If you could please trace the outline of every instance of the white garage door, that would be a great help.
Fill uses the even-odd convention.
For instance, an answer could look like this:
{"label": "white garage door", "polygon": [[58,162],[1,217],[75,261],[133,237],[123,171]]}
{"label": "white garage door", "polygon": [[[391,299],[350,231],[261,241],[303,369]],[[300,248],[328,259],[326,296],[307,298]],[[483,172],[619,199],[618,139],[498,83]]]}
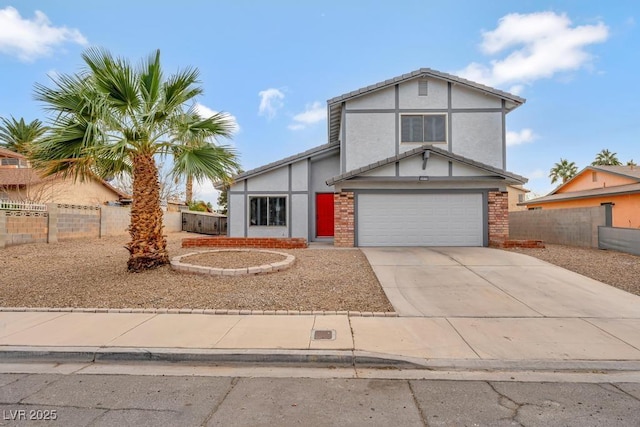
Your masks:
{"label": "white garage door", "polygon": [[359,246],[483,246],[483,211],[481,194],[359,194],[357,200],[357,233]]}

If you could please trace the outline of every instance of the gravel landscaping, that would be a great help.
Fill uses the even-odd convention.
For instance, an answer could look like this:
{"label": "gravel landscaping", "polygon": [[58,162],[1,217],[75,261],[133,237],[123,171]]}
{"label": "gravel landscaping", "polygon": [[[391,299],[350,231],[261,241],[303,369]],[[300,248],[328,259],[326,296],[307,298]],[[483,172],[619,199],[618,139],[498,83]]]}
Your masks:
{"label": "gravel landscaping", "polygon": [[538,258],[548,262],[634,294],[640,295],[640,257],[634,255],[613,251],[557,245],[551,245],[547,244],[545,249],[509,249],[509,250]]}
{"label": "gravel landscaping", "polygon": [[[394,311],[361,250],[311,249],[277,250],[297,257],[294,265],[288,270],[260,275],[225,277],[178,273],[167,266],[141,273],[128,273],[126,267],[128,252],[124,248],[127,236],[87,240],[79,240],[50,244],[29,244],[0,249],[0,307],[150,308],[268,310],[301,310],[387,312]],[[196,252],[192,248],[180,248],[182,238],[195,236],[190,233],[173,233],[168,236],[170,257]],[[226,256],[220,256],[223,266],[235,265]],[[251,263],[262,261],[253,254],[246,261]],[[274,254],[278,262],[282,258]]]}

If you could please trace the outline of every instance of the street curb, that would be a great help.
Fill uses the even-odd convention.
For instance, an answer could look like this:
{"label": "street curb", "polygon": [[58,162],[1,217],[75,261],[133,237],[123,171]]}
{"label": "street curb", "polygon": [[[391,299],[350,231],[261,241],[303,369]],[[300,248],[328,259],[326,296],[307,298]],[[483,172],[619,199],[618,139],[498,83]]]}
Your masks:
{"label": "street curb", "polygon": [[44,307],[0,307],[0,312],[47,312],[70,313],[117,313],[172,314],[194,314],[217,315],[275,315],[279,316],[286,315],[294,316],[309,315],[321,315],[325,316],[342,315],[353,317],[399,317],[397,312],[373,312],[351,311],[328,311],[282,310],[249,310],[227,309],[178,309],[156,308],[122,308],[118,309],[104,308]]}
{"label": "street curb", "polygon": [[3,346],[0,350],[0,363],[40,363],[45,362],[68,363],[179,363],[201,365],[244,365],[341,368],[374,368],[414,370],[418,369],[436,371],[485,371],[576,373],[598,373],[631,371],[640,372],[640,361],[618,360],[487,360],[465,359],[428,359],[408,357],[354,350],[310,350],[212,349],[138,348],[104,347],[47,347]]}
{"label": "street curb", "polygon": [[224,365],[252,365],[321,367],[376,368],[418,369],[424,367],[411,361],[391,356],[345,350],[259,350],[231,349],[227,350],[209,349],[142,348],[58,347],[41,347],[3,346],[0,350],[0,363],[35,363],[39,362],[76,363],[115,363],[120,362],[133,363],[156,362]]}

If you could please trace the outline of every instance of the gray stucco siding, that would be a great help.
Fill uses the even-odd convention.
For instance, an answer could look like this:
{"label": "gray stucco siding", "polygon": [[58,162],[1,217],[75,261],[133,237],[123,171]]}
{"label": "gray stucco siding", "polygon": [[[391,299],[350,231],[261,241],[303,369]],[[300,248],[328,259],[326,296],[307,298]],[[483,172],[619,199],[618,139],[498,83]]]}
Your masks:
{"label": "gray stucco siding", "polygon": [[395,108],[395,91],[393,87],[384,89],[352,99],[346,102],[346,107],[347,111],[350,109],[391,109]]}
{"label": "gray stucco siding", "polygon": [[340,159],[338,154],[337,154],[317,160],[312,159],[311,164],[311,180],[310,184],[312,193],[319,193],[334,192],[334,187],[326,185],[326,181],[331,178],[340,174]]}
{"label": "gray stucco siding", "polygon": [[399,85],[399,109],[446,109],[448,105],[447,82],[429,77],[428,82],[428,96],[418,96],[418,89],[419,79],[414,79]]}
{"label": "gray stucco siding", "polygon": [[380,167],[367,172],[363,174],[363,176],[386,177],[392,177],[396,175],[396,172],[395,163],[391,164]]}
{"label": "gray stucco siding", "polygon": [[452,85],[452,108],[456,109],[461,108],[501,108],[502,104],[500,99],[494,96],[482,93],[475,90],[457,85]]}
{"label": "gray stucco siding", "polygon": [[245,236],[245,223],[244,194],[228,194],[228,207],[229,211],[228,222],[228,232],[230,236]]}
{"label": "gray stucco siding", "polygon": [[400,162],[399,174],[401,177],[412,176],[448,176],[449,164],[448,160],[438,156],[432,155],[430,157],[427,161],[427,166],[425,170],[422,169],[423,163],[423,159],[422,154],[405,159]]}
{"label": "gray stucco siding", "polygon": [[494,113],[456,113],[452,114],[452,152],[474,160],[497,168],[504,169],[503,142],[503,127],[502,123],[503,117],[501,112]]}
{"label": "gray stucco siding", "polygon": [[305,194],[301,195],[299,194],[295,194],[291,196],[291,237],[297,237],[308,238],[309,234],[309,218],[308,211],[309,213],[308,196]]}
{"label": "gray stucco siding", "polygon": [[367,165],[396,154],[395,113],[392,112],[388,113],[352,114],[346,114],[346,122],[345,167],[346,171],[352,170]]}
{"label": "gray stucco siding", "polygon": [[247,179],[247,188],[248,192],[257,191],[264,191],[285,192],[289,190],[289,174],[288,167],[286,165],[265,173]]}
{"label": "gray stucco siding", "polygon": [[229,191],[234,192],[239,192],[244,191],[245,181],[243,180],[241,181],[232,183],[230,186]]}
{"label": "gray stucco siding", "polygon": [[309,179],[308,172],[308,163],[306,159],[304,159],[291,165],[291,187],[292,191],[306,191],[308,188],[308,183]]}
{"label": "gray stucco siding", "polygon": [[470,177],[477,176],[491,176],[490,172],[480,169],[474,167],[469,165],[463,164],[457,162],[453,162],[452,170],[453,176],[461,177],[470,176]]}

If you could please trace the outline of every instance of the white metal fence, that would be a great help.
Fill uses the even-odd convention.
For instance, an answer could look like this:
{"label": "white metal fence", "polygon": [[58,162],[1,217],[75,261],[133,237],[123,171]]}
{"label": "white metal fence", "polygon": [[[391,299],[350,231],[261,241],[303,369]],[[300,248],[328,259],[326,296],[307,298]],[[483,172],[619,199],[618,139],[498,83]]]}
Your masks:
{"label": "white metal fence", "polygon": [[42,204],[20,201],[0,200],[0,210],[16,210],[39,211],[47,211],[47,207],[46,204]]}

